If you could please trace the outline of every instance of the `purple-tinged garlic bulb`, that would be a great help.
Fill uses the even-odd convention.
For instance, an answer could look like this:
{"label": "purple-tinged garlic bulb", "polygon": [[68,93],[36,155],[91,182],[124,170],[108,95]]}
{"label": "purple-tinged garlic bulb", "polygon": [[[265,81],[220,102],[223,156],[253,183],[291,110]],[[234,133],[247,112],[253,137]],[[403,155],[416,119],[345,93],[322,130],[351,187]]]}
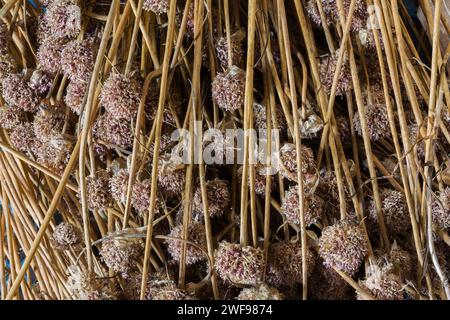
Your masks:
{"label": "purple-tinged garlic bulb", "polygon": [[70,80],[75,81],[87,81],[90,79],[91,75],[94,65],[94,43],[93,39],[88,39],[84,40],[74,40],[65,45],[61,53],[61,59],[60,63],[62,71],[68,76]]}
{"label": "purple-tinged garlic bulb", "polygon": [[55,247],[60,250],[65,250],[81,242],[81,233],[79,229],[74,225],[70,223],[64,222],[57,225],[52,235],[52,242]]}
{"label": "purple-tinged garlic bulb", "polygon": [[127,149],[132,147],[133,143],[133,129],[129,120],[116,118],[107,113],[106,113],[98,117],[93,127],[93,132],[94,138],[102,142],[106,146],[110,148],[118,147],[123,149]]}
{"label": "purple-tinged garlic bulb", "polygon": [[256,285],[260,283],[262,279],[264,271],[264,255],[262,250],[249,246],[242,246],[238,244],[233,244],[226,242],[220,242],[215,254],[215,269],[221,279],[232,284],[243,285]]}
{"label": "purple-tinged garlic bulb", "polygon": [[82,20],[80,7],[76,5],[73,1],[70,0],[54,1],[47,8],[46,13],[45,13],[49,28],[54,36],[60,38],[72,38],[76,37],[79,33],[81,29],[81,20]]}
{"label": "purple-tinged garlic bulb", "polygon": [[24,78],[21,74],[10,74],[5,77],[2,82],[2,95],[5,101],[11,106],[15,106],[27,112],[35,112],[38,108],[39,100],[37,96],[33,90],[28,86]]}
{"label": "purple-tinged garlic bulb", "polygon": [[[191,222],[188,228],[187,239],[190,243],[186,243],[186,264],[191,265],[197,262],[205,260],[207,257],[205,253],[206,247],[206,238],[205,227],[203,224],[196,222]],[[166,239],[167,248],[173,260],[179,261],[181,255],[183,243],[183,225],[178,225],[172,229],[168,236],[172,239]],[[191,244],[192,242],[195,246]]]}
{"label": "purple-tinged garlic bulb", "polygon": [[107,112],[113,117],[130,120],[135,118],[139,106],[141,91],[139,83],[134,79],[118,73],[112,73],[104,84],[100,94],[100,102]]}
{"label": "purple-tinged garlic bulb", "polygon": [[319,243],[319,255],[323,258],[325,267],[336,268],[344,272],[351,276],[357,272],[363,261],[367,253],[367,246],[366,239],[360,227],[347,221],[340,221],[335,224],[324,228]]}
{"label": "purple-tinged garlic bulb", "polygon": [[[398,234],[403,234],[411,229],[410,218],[406,202],[405,194],[395,190],[383,190],[380,195],[382,203],[382,209],[385,222],[386,226],[391,233]],[[372,220],[377,221],[377,213],[374,199],[369,203],[369,215]]]}
{"label": "purple-tinged garlic bulb", "polygon": [[[292,186],[286,193],[282,204],[281,211],[286,217],[287,221],[293,224],[299,225],[301,224],[300,205],[298,189],[298,186]],[[325,202],[320,197],[315,194],[304,193],[304,218],[306,226],[310,226],[318,222],[322,217],[324,213],[325,206]]]}
{"label": "purple-tinged garlic bulb", "polygon": [[106,240],[102,245],[100,251],[101,260],[107,265],[107,267],[118,273],[128,273],[136,267],[136,263],[142,252],[143,247],[140,239],[129,239],[115,238]]}
{"label": "purple-tinged garlic bulb", "polygon": [[260,284],[254,287],[244,288],[240,293],[237,298],[237,300],[256,300],[260,301],[267,300],[283,300],[283,295],[276,289],[269,286],[265,284]]}
{"label": "purple-tinged garlic bulb", "polygon": [[215,103],[222,109],[226,111],[234,111],[239,109],[244,106],[245,84],[245,72],[236,66],[233,66],[224,73],[218,73],[212,84],[212,98]]}
{"label": "purple-tinged garlic bulb", "polygon": [[[227,182],[223,180],[216,179],[206,182],[206,188],[208,207],[208,213],[211,218],[220,217],[225,211],[229,207],[231,200],[230,194]],[[195,192],[193,199],[193,212],[203,217],[203,203],[202,198],[201,187],[199,186]]]}

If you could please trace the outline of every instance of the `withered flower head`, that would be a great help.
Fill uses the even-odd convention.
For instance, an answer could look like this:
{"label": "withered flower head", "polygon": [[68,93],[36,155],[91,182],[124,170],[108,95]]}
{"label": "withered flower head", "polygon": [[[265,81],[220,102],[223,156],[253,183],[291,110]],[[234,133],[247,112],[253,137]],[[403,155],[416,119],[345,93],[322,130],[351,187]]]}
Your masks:
{"label": "withered flower head", "polygon": [[[322,169],[319,175],[319,181],[317,186],[316,193],[322,195],[327,195],[323,199],[325,203],[326,212],[333,214],[336,216],[340,213],[340,205],[339,192],[337,180],[336,175],[334,171],[329,171]],[[348,189],[346,184],[344,184],[344,189],[345,199],[349,204],[351,201],[351,194]]]}
{"label": "withered flower head", "polygon": [[52,240],[55,247],[61,250],[65,250],[74,245],[80,243],[81,239],[81,233],[79,229],[71,223],[63,222],[56,226],[52,236]]}
{"label": "withered flower head", "polygon": [[[367,103],[364,108],[364,114],[370,139],[373,141],[377,141],[383,138],[390,137],[389,122],[386,104],[375,104]],[[360,121],[359,112],[356,112],[353,119],[353,125],[356,132],[361,136],[363,136],[363,132]]]}
{"label": "withered flower head", "polygon": [[[318,137],[324,126],[324,122],[317,114],[313,112],[308,110],[305,115],[300,124],[300,128],[301,136],[304,139],[313,139]],[[299,114],[301,114],[301,110],[299,110]]]}
{"label": "withered flower head", "polygon": [[[273,117],[272,113],[272,119],[267,119],[266,110],[266,106],[258,103],[254,103],[253,107],[254,123],[254,128],[257,130],[267,130],[267,120],[272,121]],[[277,122],[277,127],[280,131],[280,136],[284,130],[285,131],[287,126],[283,111],[278,105],[275,109],[275,115]],[[272,129],[276,128],[272,123]]]}
{"label": "withered flower head", "polygon": [[83,81],[71,81],[67,87],[66,94],[64,98],[64,101],[66,104],[75,114],[80,115],[81,111],[83,107],[83,103],[87,90],[88,84]]}
{"label": "withered flower head", "polygon": [[224,281],[239,285],[255,285],[261,282],[264,271],[264,255],[262,250],[249,246],[242,246],[238,244],[232,244],[224,241],[219,243],[219,246],[215,253],[215,268],[218,274]]}
{"label": "withered flower head", "polygon": [[128,182],[129,178],[129,174],[128,170],[124,169],[119,169],[118,171],[114,173],[109,182],[109,192],[110,190],[112,196],[117,202],[121,203],[125,203],[126,199]]}
{"label": "withered flower head", "polygon": [[10,138],[13,147],[22,152],[29,154],[33,151],[33,147],[36,140],[36,138],[33,127],[32,123],[23,123],[18,125],[11,131]]}
{"label": "withered flower head", "polygon": [[56,135],[61,133],[64,125],[64,110],[60,108],[54,107],[49,108],[41,108],[36,114],[34,118],[33,124],[35,133],[37,138],[43,142],[48,141],[52,137]]}
{"label": "withered flower head", "polygon": [[139,83],[134,79],[119,73],[111,73],[111,74],[104,84],[100,94],[100,101],[105,110],[114,117],[130,120],[136,116],[140,101],[141,89]]}
{"label": "withered flower head", "polygon": [[109,173],[104,170],[98,170],[94,176],[88,176],[86,179],[86,190],[87,200],[88,206],[90,210],[104,210],[111,205],[112,197],[108,189],[109,181]]}
{"label": "withered flower head", "polygon": [[[222,68],[226,69],[228,65],[228,43],[226,37],[220,37],[216,42],[216,48],[217,58]],[[231,37],[231,47],[232,65],[238,66],[241,62],[243,57],[243,52],[240,39],[235,38],[237,37]]]}
{"label": "withered flower head", "polygon": [[4,21],[2,19],[0,22],[0,56],[8,54],[9,50],[9,46],[11,41],[10,33],[9,32],[8,27]]}
{"label": "withered flower head", "polygon": [[[206,188],[208,207],[208,213],[210,217],[220,217],[229,206],[231,201],[228,185],[226,181],[217,179],[206,182]],[[203,206],[202,195],[200,185],[195,192],[193,199],[193,212],[198,214],[199,212],[203,217]]]}
{"label": "withered flower head", "polygon": [[174,197],[178,196],[183,192],[185,185],[185,165],[172,158],[168,152],[167,154],[161,155],[158,164],[158,183],[161,188],[165,193],[168,197]]}
{"label": "withered flower head", "polygon": [[66,285],[69,291],[74,299],[83,300],[116,300],[117,298],[115,293],[109,289],[106,282],[96,278],[93,274],[86,273],[81,271],[75,267],[69,267],[69,276]]}
{"label": "withered flower head", "polygon": [[[302,283],[303,280],[302,275],[302,248],[300,243],[284,242],[278,242],[271,245],[269,249],[268,265],[273,269],[271,271],[279,274],[281,281],[280,285],[287,287],[291,287],[298,283]],[[307,277],[309,277],[312,273],[316,261],[314,254],[309,250],[307,250],[306,260],[308,269]]]}
{"label": "withered flower head", "polygon": [[420,160],[424,160],[425,158],[425,143],[420,133],[419,126],[416,124],[412,124],[408,126],[410,147],[416,150],[418,159]]}
{"label": "withered flower head", "polygon": [[61,58],[60,63],[62,71],[68,76],[70,80],[75,81],[89,81],[94,65],[94,43],[93,39],[86,39],[84,40],[74,40],[65,45],[61,52]]}
{"label": "withered flower head", "polygon": [[[334,77],[336,70],[336,66],[338,61],[339,53],[338,49],[335,53],[325,58],[323,58],[320,64],[320,74],[321,82],[328,95],[331,91]],[[345,53],[343,62],[341,66],[338,80],[336,90],[336,95],[339,96],[343,95],[352,89],[352,78],[349,64],[347,55]]]}
{"label": "withered flower head", "polygon": [[348,146],[351,145],[351,136],[350,123],[348,119],[348,117],[342,116],[336,116],[336,122],[337,130],[340,136],[341,141],[344,146]]}
{"label": "withered flower head", "polygon": [[47,8],[46,14],[49,27],[53,35],[59,38],[71,38],[76,37],[79,33],[81,29],[81,11],[80,7],[75,4],[70,0],[54,1]]}
{"label": "withered flower head", "polygon": [[[298,186],[293,186],[286,192],[285,197],[282,204],[281,211],[286,217],[287,221],[294,224],[299,225],[301,224],[300,206]],[[316,194],[304,193],[304,218],[306,226],[309,226],[318,222],[322,217],[324,213],[325,204],[321,197],[317,196]]]}
{"label": "withered flower head", "polygon": [[127,239],[115,238],[104,241],[102,245],[100,251],[100,255],[102,260],[105,264],[115,272],[120,273],[127,273],[132,270],[136,267],[136,262],[142,252],[143,247],[140,239]]}
{"label": "withered flower head", "polygon": [[30,88],[32,88],[38,96],[42,97],[42,98],[46,96],[52,87],[53,81],[52,77],[47,73],[41,70],[38,69],[34,71],[33,72],[29,80],[29,84]]}
{"label": "withered flower head", "polygon": [[[266,194],[266,185],[267,175],[272,180],[270,185],[271,191],[275,188],[274,176],[275,175],[271,174],[273,169],[267,165],[261,164],[255,164],[255,173],[253,179],[254,185],[254,189],[256,194],[264,197]],[[239,180],[242,180],[243,167],[238,168],[238,174]],[[248,185],[250,189],[251,180],[250,171],[248,174]]]}
{"label": "withered flower head", "polygon": [[224,73],[218,73],[212,84],[212,98],[215,103],[222,109],[226,111],[232,111],[237,110],[244,106],[245,82],[245,72],[236,66],[233,66]]}
{"label": "withered flower head", "polygon": [[59,39],[53,36],[49,36],[43,40],[41,45],[40,45],[36,55],[39,69],[48,72],[52,74],[56,74],[60,70],[61,64],[61,54],[65,44],[66,43],[64,39]]}
{"label": "withered flower head", "polygon": [[15,73],[17,70],[17,64],[13,57],[10,54],[6,53],[4,54],[0,53],[0,85],[2,81],[8,74]]}
{"label": "withered flower head", "polygon": [[53,137],[49,140],[39,146],[39,148],[36,148],[37,157],[37,161],[44,166],[58,174],[62,174],[64,171],[72,153],[73,147],[73,143],[62,135],[58,135]]}
{"label": "withered flower head", "polygon": [[147,11],[151,11],[158,15],[163,14],[167,12],[169,8],[169,4],[167,0],[144,0],[143,7],[143,9]]}
{"label": "withered flower head", "polygon": [[2,95],[5,101],[11,106],[15,106],[25,111],[30,112],[34,112],[37,110],[39,101],[38,97],[35,93],[27,84],[22,74],[10,74],[5,76],[2,82]]}
{"label": "withered flower head", "polygon": [[237,300],[256,300],[260,301],[267,300],[283,300],[283,295],[276,289],[269,286],[265,284],[260,284],[254,287],[244,288],[240,293],[237,298]]}
{"label": "withered flower head", "polygon": [[[353,32],[357,32],[367,26],[368,16],[367,7],[364,1],[360,0],[356,0],[355,8],[350,26],[350,30]],[[336,24],[340,24],[340,11],[336,1],[324,0],[320,1],[325,18],[325,24],[329,25],[332,22]],[[309,0],[307,4],[307,13],[311,20],[318,26],[322,26],[323,22],[320,15],[316,0]],[[344,21],[348,15],[351,3],[351,0],[342,0],[343,9]]]}
{"label": "withered flower head", "polygon": [[[323,24],[318,6],[316,0],[308,0],[307,3],[306,8],[306,12],[309,17],[314,24],[318,26],[322,26]],[[323,1],[321,2],[322,6],[322,10],[324,11],[325,21],[325,25],[330,25],[332,21],[332,19],[329,14],[325,14],[329,12],[330,12],[330,6],[332,6],[332,1]]]}
{"label": "withered flower head", "polygon": [[402,279],[413,279],[414,275],[413,272],[415,268],[414,260],[412,255],[407,251],[402,249],[395,241],[388,254],[385,253],[377,254],[376,258],[376,265],[378,266],[387,272],[396,274],[402,277]]}
{"label": "withered flower head", "polygon": [[[407,208],[406,199],[403,193],[397,191],[388,189],[381,192],[380,196],[382,203],[382,209],[385,222],[387,228],[392,232],[396,234],[402,234],[410,230],[411,226],[409,213]],[[375,221],[377,221],[377,213],[374,199],[369,204],[369,214],[371,218]]]}
{"label": "withered flower head", "polygon": [[[150,276],[147,280],[146,292],[145,293],[144,300],[191,300],[192,296],[188,293],[178,288],[174,280],[163,271],[159,271]],[[132,274],[126,281],[124,291],[124,297],[128,300],[139,300],[141,290],[142,274],[138,273],[139,274]]]}
{"label": "withered flower head", "polygon": [[[186,249],[186,264],[189,265],[193,264],[197,262],[205,260],[207,257],[204,250],[206,249],[206,239],[205,226],[202,224],[197,222],[193,222],[188,226]],[[180,259],[183,241],[183,225],[179,225],[172,229],[168,236],[174,239],[167,239],[166,241],[168,248],[168,250],[173,260],[178,261]],[[195,244],[195,246],[191,244]]]}
{"label": "withered flower head", "polygon": [[[155,120],[157,114],[159,101],[159,88],[153,85],[149,90],[148,94],[146,98],[145,107],[145,114],[147,119],[151,121]],[[166,101],[166,103],[163,108],[163,125],[166,127],[176,127],[176,122],[173,114]],[[174,92],[173,97],[174,101],[179,99]]]}
{"label": "withered flower head", "polygon": [[450,188],[448,187],[441,192],[439,194],[438,198],[433,201],[432,209],[433,221],[439,228],[445,229],[450,228]]}
{"label": "withered flower head", "polygon": [[[296,149],[295,145],[290,143],[285,143],[280,150],[279,170],[284,177],[292,181],[297,182],[297,156]],[[317,171],[314,156],[312,149],[302,144],[301,149],[301,168],[303,175],[303,179],[307,186],[313,185],[317,178]]]}
{"label": "withered flower head", "polygon": [[335,224],[324,228],[319,243],[319,255],[323,258],[325,267],[336,268],[350,275],[352,275],[356,273],[363,261],[367,253],[367,246],[365,237],[360,227],[356,225],[352,224],[347,221],[340,221]]}
{"label": "withered flower head", "polygon": [[332,269],[321,264],[317,264],[317,265],[309,280],[308,285],[310,289],[312,299],[323,300],[348,300],[349,296],[349,286],[336,271]]}
{"label": "withered flower head", "polygon": [[[144,215],[148,212],[150,205],[151,179],[146,179],[142,181],[137,181],[133,186],[131,202],[134,209],[136,209],[140,215]],[[161,200],[157,195],[155,208],[155,212],[159,212],[161,205]]]}
{"label": "withered flower head", "polygon": [[[377,300],[403,300],[403,284],[399,276],[393,273],[388,272],[375,266],[371,268],[374,269],[372,274],[364,280],[360,282],[361,287],[368,290]],[[364,300],[364,298],[358,294],[357,296],[358,300]]]}
{"label": "withered flower head", "polygon": [[112,116],[108,113],[106,113],[98,117],[93,127],[93,134],[95,139],[99,140],[108,147],[111,148],[118,147],[123,149],[127,149],[132,147],[133,141],[133,129],[129,120],[123,119],[119,119]]}
{"label": "withered flower head", "polygon": [[13,129],[25,121],[25,117],[24,112],[20,109],[16,107],[8,107],[4,106],[6,107],[0,107],[0,127],[5,128],[3,129],[11,130]]}
{"label": "withered flower head", "polygon": [[[353,32],[357,32],[367,26],[368,19],[369,17],[367,9],[366,2],[362,0],[356,0],[354,13],[353,14],[350,29]],[[324,2],[331,2],[332,6],[325,6],[333,18],[335,23],[339,23],[339,17],[340,13],[336,1],[321,0]],[[348,15],[350,9],[351,1],[353,0],[343,0],[343,5],[345,20]]]}

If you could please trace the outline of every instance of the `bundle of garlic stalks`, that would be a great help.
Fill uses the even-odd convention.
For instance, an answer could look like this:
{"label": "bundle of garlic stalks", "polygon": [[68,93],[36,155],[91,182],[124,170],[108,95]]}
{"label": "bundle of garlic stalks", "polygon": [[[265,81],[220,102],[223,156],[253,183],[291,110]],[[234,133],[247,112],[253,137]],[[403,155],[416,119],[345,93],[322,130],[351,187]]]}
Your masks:
{"label": "bundle of garlic stalks", "polygon": [[[419,1],[426,28],[411,16],[401,0],[246,0],[111,0],[94,1],[60,0],[38,1],[0,0],[0,14],[0,290],[2,299],[168,299],[258,299],[450,299],[450,247],[450,95],[447,66],[450,49],[441,43],[450,36],[449,4],[445,0]],[[218,136],[233,129],[245,133],[240,147]],[[204,154],[212,150],[215,157],[241,154],[225,162],[205,160]],[[172,152],[181,141],[188,153],[186,162]],[[263,145],[264,161],[254,149],[255,141]],[[209,142],[203,139],[212,128],[217,135]],[[172,139],[178,132],[186,132],[179,141]],[[255,128],[258,135],[246,134]]]}

